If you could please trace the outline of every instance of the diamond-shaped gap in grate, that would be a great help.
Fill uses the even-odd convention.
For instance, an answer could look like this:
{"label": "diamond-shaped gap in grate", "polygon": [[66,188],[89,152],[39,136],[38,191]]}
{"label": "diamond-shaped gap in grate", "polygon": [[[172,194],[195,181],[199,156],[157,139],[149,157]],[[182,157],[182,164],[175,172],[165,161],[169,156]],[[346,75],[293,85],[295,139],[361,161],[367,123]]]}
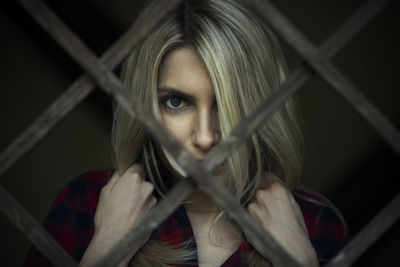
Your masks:
{"label": "diamond-shaped gap in grate", "polygon": [[[319,50],[298,30],[268,1],[254,0],[248,0],[252,5],[257,8],[256,12],[258,12],[266,21],[270,22],[271,26],[302,56],[304,60],[342,96],[383,138],[399,155],[400,153],[400,134],[396,127],[385,117],[380,110],[376,107],[343,75],[329,61],[329,55],[325,55],[323,51]],[[367,4],[378,8],[384,6],[389,0],[373,0]]]}

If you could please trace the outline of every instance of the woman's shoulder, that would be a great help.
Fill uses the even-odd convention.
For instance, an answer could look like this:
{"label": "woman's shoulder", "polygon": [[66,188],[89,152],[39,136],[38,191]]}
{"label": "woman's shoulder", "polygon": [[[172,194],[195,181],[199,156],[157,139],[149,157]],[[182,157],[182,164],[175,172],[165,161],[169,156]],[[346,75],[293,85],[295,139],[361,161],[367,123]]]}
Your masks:
{"label": "woman's shoulder", "polygon": [[303,187],[299,187],[292,190],[293,195],[300,208],[302,211],[305,223],[312,243],[317,252],[320,263],[331,258],[342,249],[349,239],[350,235],[349,229],[345,220],[340,212],[330,200],[324,196],[312,190]]}
{"label": "woman's shoulder", "polygon": [[[47,216],[42,223],[44,227],[75,260],[79,261],[81,258],[93,235],[94,227],[93,220],[98,201],[99,195],[102,187],[107,183],[114,170],[97,170],[84,173],[78,176],[61,189],[56,198]],[[24,266],[52,266],[48,261],[36,248],[32,247],[26,260]]]}

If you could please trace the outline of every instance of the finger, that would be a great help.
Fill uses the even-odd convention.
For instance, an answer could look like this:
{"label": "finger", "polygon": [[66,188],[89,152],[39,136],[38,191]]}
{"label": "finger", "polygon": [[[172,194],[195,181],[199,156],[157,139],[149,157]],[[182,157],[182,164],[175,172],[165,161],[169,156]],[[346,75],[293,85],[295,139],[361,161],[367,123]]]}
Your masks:
{"label": "finger", "polygon": [[271,220],[271,217],[267,210],[266,210],[264,206],[262,206],[256,202],[253,202],[249,204],[248,209],[249,213],[265,226],[267,226],[268,225],[270,220]]}
{"label": "finger", "polygon": [[282,187],[287,188],[286,184],[282,181],[282,179],[273,173],[269,172],[266,174],[268,178],[269,179],[271,184],[277,184],[277,183],[282,186]]}
{"label": "finger", "polygon": [[275,198],[283,200],[285,200],[288,202],[290,202],[292,197],[292,195],[290,191],[284,183],[278,178],[271,177],[273,178],[270,179],[272,179],[270,187],[267,190],[269,193],[270,198]]}
{"label": "finger", "polygon": [[133,164],[130,168],[131,168],[140,173],[140,174],[143,178],[145,176],[145,172],[142,164],[136,163],[137,164]]}
{"label": "finger", "polygon": [[268,214],[270,217],[271,215],[271,214],[268,208],[268,204],[272,204],[269,202],[272,202],[271,199],[270,193],[268,189],[264,189],[266,190],[258,190],[255,195],[255,203],[259,206],[263,208]]}
{"label": "finger", "polygon": [[145,181],[140,184],[133,185],[135,188],[134,192],[132,189],[132,193],[137,195],[135,196],[137,196],[135,202],[136,200],[136,205],[141,206],[139,207],[144,207],[149,198],[153,197],[154,186],[153,184],[146,181]]}
{"label": "finger", "polygon": [[295,212],[296,217],[299,222],[302,226],[305,231],[308,232],[304,219],[304,217],[300,207],[292,195],[291,200],[292,206]]}
{"label": "finger", "polygon": [[142,189],[146,196],[151,195],[154,190],[154,185],[151,183],[146,181],[142,183]]}
{"label": "finger", "polygon": [[263,179],[260,179],[259,187],[257,188],[262,189],[268,189],[271,185],[271,184],[275,182],[279,182],[281,185],[285,186],[285,185],[281,179],[273,173],[271,172],[265,172],[262,178]]}
{"label": "finger", "polygon": [[257,188],[262,189],[266,189],[270,187],[272,180],[273,182],[273,178],[275,175],[271,172],[265,172],[261,179],[260,180],[259,187]]}
{"label": "finger", "polygon": [[111,191],[111,190],[116,182],[119,180],[120,176],[118,173],[118,171],[114,171],[113,175],[111,177],[107,183],[104,187],[103,189]]}
{"label": "finger", "polygon": [[146,201],[144,205],[144,209],[147,210],[149,210],[156,205],[157,201],[157,200],[152,194]]}
{"label": "finger", "polygon": [[150,195],[144,202],[141,207],[140,212],[140,217],[142,217],[146,215],[156,204],[157,203],[157,199],[152,195]]}
{"label": "finger", "polygon": [[140,184],[143,180],[144,175],[144,171],[143,167],[139,164],[133,164],[133,165],[129,167],[121,177],[121,180],[125,182],[130,181],[128,182],[132,182],[132,181],[137,184]]}
{"label": "finger", "polygon": [[291,203],[289,198],[290,192],[284,187],[279,183],[274,181],[274,183],[273,181],[268,189],[258,190],[255,195],[255,199],[259,204],[263,206],[269,211],[269,207],[273,207],[273,205],[282,205],[282,203],[287,203],[286,205],[290,207]]}
{"label": "finger", "polygon": [[144,169],[142,165],[140,164],[134,164],[132,165],[128,168],[124,174],[124,175],[126,174],[130,174],[137,173],[142,177],[144,177]]}

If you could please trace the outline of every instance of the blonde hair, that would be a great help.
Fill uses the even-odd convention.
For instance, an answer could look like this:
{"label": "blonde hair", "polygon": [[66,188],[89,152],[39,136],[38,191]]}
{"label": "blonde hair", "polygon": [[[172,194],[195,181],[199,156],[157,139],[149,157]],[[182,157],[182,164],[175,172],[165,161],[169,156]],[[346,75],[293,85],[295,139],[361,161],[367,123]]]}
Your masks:
{"label": "blonde hair", "polygon": [[[240,0],[188,0],[183,2],[175,12],[167,16],[153,32],[133,50],[123,66],[122,77],[124,83],[141,103],[161,121],[157,93],[158,71],[164,57],[168,53],[181,47],[194,47],[207,68],[214,88],[218,110],[222,141],[233,128],[250,114],[260,102],[280,87],[286,77],[286,65],[277,40],[263,22]],[[302,154],[302,137],[298,121],[295,101],[290,98],[264,123],[252,134],[248,141],[229,157],[226,179],[223,181],[227,189],[244,205],[249,203],[257,190],[265,183],[265,172],[273,172],[290,188],[294,187],[300,179]],[[114,114],[113,134],[113,145],[117,170],[122,174],[134,162],[143,161],[147,175],[159,194],[163,196],[167,189],[155,148],[150,137],[136,120],[132,119],[121,107],[117,107]],[[160,267],[164,256],[161,247],[157,247],[158,256],[147,257],[145,251],[150,251],[157,246],[153,238],[133,259],[132,263],[144,257],[155,265]],[[193,254],[182,253],[182,249],[173,249],[177,259],[182,261]],[[171,255],[171,249],[165,246],[165,250]]]}

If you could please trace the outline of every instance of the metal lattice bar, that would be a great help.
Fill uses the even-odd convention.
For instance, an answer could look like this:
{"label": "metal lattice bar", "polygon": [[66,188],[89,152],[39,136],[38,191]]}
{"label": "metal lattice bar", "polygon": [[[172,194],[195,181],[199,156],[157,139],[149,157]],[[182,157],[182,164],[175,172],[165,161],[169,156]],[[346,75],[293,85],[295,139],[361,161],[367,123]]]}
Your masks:
{"label": "metal lattice bar", "polygon": [[251,0],[251,2],[256,5],[258,10],[265,20],[270,22],[277,32],[280,33],[285,40],[294,47],[294,48],[307,62],[322,77],[341,95],[348,101],[351,105],[383,138],[399,155],[400,153],[400,134],[396,127],[363,95],[357,90],[355,86],[330,63],[327,57],[323,54],[296,29],[269,1]]}
{"label": "metal lattice bar", "polygon": [[41,225],[37,220],[32,217],[18,202],[14,197],[10,195],[4,187],[0,184],[0,209],[9,219],[37,248],[55,265],[61,267],[78,266],[72,258],[59,244]]}
{"label": "metal lattice bar", "polygon": [[[50,130],[91,93],[96,84],[86,73],[71,85],[69,89],[58,98],[21,134],[0,154],[0,178],[11,167],[25,154],[39,142]],[[172,10],[181,0],[163,0],[156,3],[151,9],[147,9],[147,12],[129,28],[127,32],[117,40],[109,50],[104,53],[101,60],[109,69],[114,69],[126,56],[129,52],[131,48],[141,41],[146,35],[162,18],[166,14]]]}
{"label": "metal lattice bar", "polygon": [[341,266],[346,267],[351,265],[360,255],[366,251],[366,249],[379,239],[400,217],[400,194],[397,194],[395,198],[382,210],[360,231],[358,235],[353,238],[331,261],[326,267],[337,267]]}
{"label": "metal lattice bar", "polygon": [[22,133],[12,141],[0,155],[0,178],[22,157],[50,132],[50,130],[91,93],[94,87],[94,84],[89,77],[85,75],[71,86],[70,88],[57,99]]}
{"label": "metal lattice bar", "polygon": [[113,96],[130,115],[138,119],[149,133],[169,151],[181,166],[185,168],[194,180],[212,197],[216,204],[227,210],[227,214],[236,221],[244,232],[260,249],[263,254],[268,254],[273,261],[282,266],[299,266],[294,259],[289,256],[262,226],[258,224],[255,220],[225,188],[215,179],[213,179],[211,173],[198,164],[194,157],[155,119],[153,115],[147,112],[128,92],[128,91],[119,81],[85,46],[57,17],[55,14],[39,1],[22,1],[25,7],[34,17],[43,28],[50,33],[71,56],[83,67],[87,70],[102,88]]}
{"label": "metal lattice bar", "polygon": [[345,21],[329,38],[330,41],[325,42],[320,49],[320,53],[324,54],[327,58],[331,58],[334,55],[353,37],[392,0],[368,0],[359,8],[352,14],[350,18]]}

